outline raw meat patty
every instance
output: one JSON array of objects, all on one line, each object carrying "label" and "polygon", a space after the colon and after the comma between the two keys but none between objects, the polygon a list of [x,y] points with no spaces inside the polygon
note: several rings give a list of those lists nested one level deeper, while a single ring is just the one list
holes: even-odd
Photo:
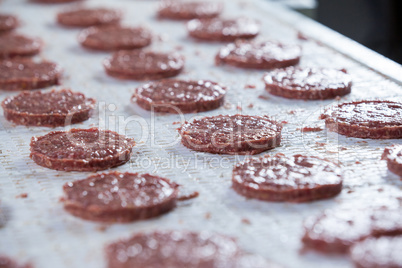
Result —
[{"label": "raw meat patty", "polygon": [[12,61],[8,60],[0,61],[0,89],[5,90],[28,90],[33,89],[44,88],[50,86],[59,84],[59,80],[61,75],[61,68],[57,64],[50,62],[45,61],[37,63],[29,60],[13,59]]},{"label": "raw meat patty", "polygon": [[41,51],[42,45],[42,41],[37,38],[30,38],[23,35],[18,34],[14,33],[6,33],[0,35],[0,59],[3,58],[3,59],[15,57],[19,56],[24,57],[33,56],[37,54]]},{"label": "raw meat patty", "polygon": [[254,198],[267,201],[279,201],[304,202],[333,197],[341,192],[343,178],[340,168],[335,164],[327,160],[312,156],[295,155],[289,158],[281,154],[273,156],[268,155],[258,158],[250,158],[236,165],[233,170],[232,181],[232,187],[236,192],[249,198]]},{"label": "raw meat patty", "polygon": [[223,4],[219,2],[211,1],[189,1],[185,2],[177,1],[162,1],[159,7],[158,16],[161,18],[179,20],[186,20],[198,18],[211,18],[216,17],[222,12],[223,8]]},{"label": "raw meat patty", "polygon": [[308,218],[305,222],[305,233],[302,240],[307,248],[311,248],[326,253],[346,253],[352,245],[368,237],[374,236],[375,237],[385,235],[395,235],[402,234],[402,209],[388,209],[384,208],[380,209],[355,209],[351,208],[349,209],[327,210],[321,215]]},{"label": "raw meat patty", "polygon": [[296,45],[288,45],[277,42],[269,41],[249,41],[239,40],[234,43],[229,44],[222,48],[220,50],[216,56],[215,61],[217,65],[224,64],[232,65],[236,67],[258,69],[267,69],[282,68],[298,64],[301,56],[301,48]]},{"label": "raw meat patty", "polygon": [[111,172],[92,175],[85,179],[67,183],[63,187],[65,195],[63,199],[64,207],[67,211],[75,216],[88,220],[110,222],[127,222],[155,217],[169,211],[175,207],[178,190],[178,185],[164,178],[147,174]]},{"label": "raw meat patty", "polygon": [[57,19],[58,23],[65,26],[74,27],[86,27],[100,25],[111,24],[118,23],[122,17],[122,13],[118,10],[108,8],[104,8],[100,7],[101,8],[80,8],[62,12],[57,15]]},{"label": "raw meat patty", "polygon": [[291,99],[317,100],[330,99],[339,96],[343,96],[351,92],[352,81],[350,75],[340,70],[324,68],[309,68],[295,67],[291,66],[284,69],[276,69],[264,76],[264,81],[266,86],[266,90],[271,94]]},{"label": "raw meat patty", "polygon": [[132,49],[141,48],[147,46],[151,43],[151,33],[147,29],[140,27],[125,27],[118,25],[109,25],[107,26],[96,26],[88,28],[84,30],[79,34],[78,39],[82,46],[92,49],[99,50],[109,51],[113,50],[128,49]]},{"label": "raw meat patty", "polygon": [[386,236],[377,238],[370,238],[356,244],[352,247],[350,252],[351,258],[357,268],[376,268],[381,267],[394,268],[398,268],[402,267],[402,235],[399,236],[391,237]]},{"label": "raw meat patty", "polygon": [[93,171],[104,170],[124,164],[130,159],[132,148],[135,144],[133,140],[110,130],[100,130],[95,127],[90,129],[72,129],[69,131],[55,131],[39,137],[32,137],[30,146],[31,152],[30,156],[36,164],[52,169],[68,171]]},{"label": "raw meat patty", "polygon": [[258,116],[238,115],[221,115],[196,119],[191,122],[183,124],[179,130],[181,137],[182,144],[191,149],[198,151],[221,154],[256,154],[271,149],[280,145],[282,125],[266,116]]},{"label": "raw meat patty", "polygon": [[171,53],[171,54],[156,52],[137,50],[126,51],[128,50],[122,50],[114,53],[111,58],[104,60],[104,66],[107,74],[114,77],[121,79],[146,80],[152,80],[171,77],[178,75],[182,70],[184,66],[184,58],[180,55],[176,53]]},{"label": "raw meat patty", "polygon": [[244,253],[238,246],[235,240],[230,237],[205,231],[200,232],[178,231],[157,231],[150,233],[138,233],[127,239],[118,241],[107,246],[106,250],[106,254],[108,261],[108,268],[176,268],[180,267],[203,268],[278,268],[279,266],[257,255]]},{"label": "raw meat patty", "polygon": [[1,104],[3,109],[5,118],[10,121],[20,125],[35,126],[48,126],[53,127],[73,124],[87,120],[95,106],[95,100],[91,98],[87,98],[82,94],[63,89],[58,91],[54,90],[47,92],[35,91],[23,92],[16,96],[6,98]]},{"label": "raw meat patty", "polygon": [[239,17],[241,18],[229,19],[216,18],[210,19],[196,19],[192,20],[187,23],[187,28],[190,36],[200,40],[213,41],[229,42],[234,41],[237,39],[251,39],[255,37],[259,34],[260,30],[260,23],[256,20],[243,17]]},{"label": "raw meat patty", "polygon": [[383,153],[382,155],[382,159],[387,161],[387,165],[389,170],[399,176],[402,177],[402,145],[398,145],[396,144],[385,148]]},{"label": "raw meat patty", "polygon": [[108,261],[108,268],[143,268],[147,267],[160,268],[164,267],[169,268],[178,267],[207,268],[218,268],[229,267],[228,263],[239,255],[240,250],[234,239],[222,235],[206,232],[206,231],[199,233],[184,231],[157,231],[152,233],[139,233],[126,240],[122,240],[109,245],[106,249],[106,253]]},{"label": "raw meat patty", "polygon": [[172,79],[168,79],[155,82],[154,81],[137,88],[132,100],[136,99],[137,104],[144,109],[148,110],[152,110],[156,112],[179,113],[187,113],[207,111],[215,109],[221,106],[223,103],[226,92],[226,88],[216,83],[206,80],[190,81]]},{"label": "raw meat patty", "polygon": [[363,101],[350,102],[339,104],[328,109],[322,114],[320,118],[325,120],[326,127],[330,130],[349,137],[380,139],[395,139],[402,138],[402,103],[383,100],[361,100]]}]

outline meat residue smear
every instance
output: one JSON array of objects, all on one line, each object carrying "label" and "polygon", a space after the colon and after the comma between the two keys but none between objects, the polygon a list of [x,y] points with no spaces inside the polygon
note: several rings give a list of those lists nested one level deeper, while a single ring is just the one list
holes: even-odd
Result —
[{"label": "meat residue smear", "polygon": [[299,31],[297,34],[297,38],[300,40],[304,40],[304,41],[308,40],[308,37],[301,32]]},{"label": "meat residue smear", "polygon": [[186,195],[179,196],[177,199],[177,200],[182,201],[183,201],[195,198],[199,196],[199,192],[197,191],[194,192]]},{"label": "meat residue smear", "polygon": [[101,232],[104,232],[111,226],[107,225],[99,225],[101,226],[97,226],[96,229],[97,230]]},{"label": "meat residue smear", "polygon": [[301,130],[301,132],[318,132],[324,130],[320,127],[315,126],[313,127],[303,127]]},{"label": "meat residue smear", "polygon": [[245,218],[244,218],[240,221],[243,223],[249,225],[251,224],[251,221],[249,219]]},{"label": "meat residue smear", "polygon": [[259,99],[267,100],[271,99],[267,96],[261,95],[258,96]]},{"label": "meat residue smear", "polygon": [[246,89],[255,89],[256,87],[256,85],[251,84],[247,84],[243,87]]},{"label": "meat residue smear", "polygon": [[18,195],[17,194],[16,198],[27,198],[28,197],[28,193],[22,193]]},{"label": "meat residue smear", "polygon": [[179,45],[178,45],[174,48],[178,51],[182,51],[183,50],[183,46]]},{"label": "meat residue smear", "polygon": [[251,103],[246,107],[251,108],[255,107],[254,106],[254,105],[255,104]]}]

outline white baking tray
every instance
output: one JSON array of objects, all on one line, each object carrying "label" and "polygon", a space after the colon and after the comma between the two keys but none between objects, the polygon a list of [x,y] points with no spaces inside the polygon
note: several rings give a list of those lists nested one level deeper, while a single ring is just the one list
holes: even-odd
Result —
[{"label": "white baking tray", "polygon": [[[85,1],[92,6],[109,6],[124,9],[124,22],[130,25],[145,25],[154,31],[155,39],[151,48],[162,51],[179,50],[186,56],[186,68],[179,78],[210,79],[225,84],[230,88],[225,106],[217,110],[199,114],[203,116],[240,113],[254,115],[268,114],[280,121],[287,121],[283,131],[283,144],[267,154],[280,152],[289,155],[300,153],[318,155],[338,161],[344,166],[346,177],[342,193],[333,199],[303,204],[273,203],[245,199],[230,188],[233,164],[245,157],[214,155],[194,152],[182,146],[174,123],[200,115],[153,115],[129,102],[131,95],[140,82],[117,80],[106,76],[101,63],[110,53],[94,52],[81,48],[76,39],[79,30],[62,28],[55,23],[56,13],[69,5],[39,5],[20,0],[7,0],[0,4],[1,11],[14,13],[22,19],[23,25],[19,31],[28,35],[41,37],[46,44],[39,58],[57,61],[64,69],[63,87],[82,92],[98,101],[97,112],[91,119],[74,127],[86,128],[96,126],[114,130],[133,138],[138,142],[130,162],[115,169],[119,171],[148,172],[166,177],[180,184],[184,193],[199,191],[200,197],[180,203],[176,209],[158,218],[126,224],[107,225],[81,220],[65,212],[59,199],[62,195],[62,185],[68,181],[85,178],[89,173],[55,171],[38,166],[29,158],[29,143],[32,136],[45,134],[53,129],[47,128],[15,126],[0,116],[0,195],[1,207],[0,216],[3,226],[0,230],[0,254],[8,255],[22,262],[29,261],[37,267],[80,267],[93,268],[106,267],[103,252],[104,245],[117,239],[127,237],[136,232],[164,229],[209,230],[236,237],[241,247],[250,252],[256,253],[288,267],[351,267],[348,257],[336,256],[329,257],[313,253],[301,254],[302,221],[308,216],[316,214],[325,209],[377,202],[399,206],[402,182],[396,176],[388,172],[385,163],[379,160],[383,148],[400,140],[364,140],[339,136],[325,131],[303,134],[298,129],[304,126],[324,126],[317,118],[324,107],[338,101],[299,101],[270,96],[265,92],[261,79],[264,72],[214,66],[214,56],[222,44],[202,43],[189,39],[183,22],[159,21],[154,17],[158,1],[106,0]],[[252,1],[226,0],[224,15],[228,17],[242,15],[257,18],[262,22],[262,37],[300,44],[303,48],[302,66],[318,66],[346,68],[353,77],[354,83],[352,93],[339,101],[367,98],[400,99],[402,90],[398,77],[400,66],[295,13],[264,1]],[[314,39],[307,41],[297,40],[299,30]],[[1,91],[1,99],[18,93]],[[255,85],[256,89],[244,89],[247,84]],[[28,193],[28,198],[16,198],[23,193]]]}]

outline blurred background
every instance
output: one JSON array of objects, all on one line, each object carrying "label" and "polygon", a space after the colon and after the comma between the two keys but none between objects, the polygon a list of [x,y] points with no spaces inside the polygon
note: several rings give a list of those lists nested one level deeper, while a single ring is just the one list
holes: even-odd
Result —
[{"label": "blurred background", "polygon": [[402,0],[271,0],[285,5],[317,21],[379,53],[397,62],[402,64]]}]

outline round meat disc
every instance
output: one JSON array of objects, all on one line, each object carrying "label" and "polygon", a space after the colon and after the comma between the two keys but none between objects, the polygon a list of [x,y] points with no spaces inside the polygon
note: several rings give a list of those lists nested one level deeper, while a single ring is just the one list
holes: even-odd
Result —
[{"label": "round meat disc", "polygon": [[344,209],[328,210],[320,215],[311,217],[306,220],[304,224],[305,228],[305,233],[302,239],[304,245],[308,248],[327,253],[347,253],[352,245],[370,236],[393,235],[402,234],[402,209],[374,209],[370,208],[362,209],[352,209]]},{"label": "round meat disc", "polygon": [[2,33],[13,30],[19,26],[19,22],[16,16],[7,14],[0,14],[0,33]]},{"label": "round meat disc", "polygon": [[87,120],[95,106],[95,100],[91,98],[86,98],[84,94],[79,93],[64,89],[58,91],[54,90],[47,92],[35,91],[23,92],[16,96],[6,98],[1,105],[3,109],[5,118],[10,121],[19,125],[36,126],[46,126],[53,127],[73,124]]},{"label": "round meat disc", "polygon": [[33,56],[37,54],[41,51],[42,45],[42,41],[37,38],[31,38],[18,34],[12,33],[0,34],[0,58],[10,58],[18,56],[24,57]]},{"label": "round meat disc", "polygon": [[87,220],[109,222],[127,222],[155,217],[169,211],[175,207],[178,190],[178,185],[164,178],[147,174],[111,172],[92,175],[85,179],[66,183],[63,187],[65,197],[62,199],[64,203],[64,208],[73,215]]},{"label": "round meat disc", "polygon": [[135,144],[134,140],[109,130],[100,130],[96,128],[89,129],[72,129],[69,131],[55,131],[39,137],[32,137],[30,147],[31,152],[30,156],[36,164],[51,169],[69,171],[94,171],[103,170],[121,165],[127,162],[130,158],[132,148]]},{"label": "round meat disc", "polygon": [[339,96],[343,96],[351,92],[352,81],[350,75],[340,70],[324,68],[309,68],[295,67],[291,66],[284,69],[276,69],[267,74],[263,78],[266,86],[266,90],[271,94],[291,99],[317,100],[330,99]]},{"label": "round meat disc", "polygon": [[297,45],[291,45],[270,41],[251,41],[239,40],[234,43],[229,44],[222,48],[220,50],[216,56],[215,61],[217,65],[226,64],[241,68],[264,69],[282,68],[298,64],[300,60],[301,52],[301,48]]},{"label": "round meat disc", "polygon": [[281,154],[273,156],[266,155],[259,158],[250,158],[236,165],[233,170],[232,181],[232,186],[234,190],[240,194],[249,198],[254,198],[267,201],[277,201],[306,202],[316,200],[329,198],[339,194],[342,188],[342,182],[343,178],[340,168],[335,164],[327,160],[312,156],[295,155],[289,158]]},{"label": "round meat disc", "polygon": [[395,139],[402,138],[402,103],[384,100],[361,100],[363,101],[350,102],[339,104],[328,109],[322,114],[320,118],[325,120],[326,127],[330,130],[349,137],[379,139]]},{"label": "round meat disc", "polygon": [[86,27],[99,25],[112,24],[117,23],[121,20],[122,15],[121,11],[113,9],[99,7],[101,8],[83,8],[75,9],[59,13],[57,16],[57,20],[59,24],[70,27]]},{"label": "round meat disc", "polygon": [[399,176],[402,177],[402,145],[395,144],[395,145],[390,146],[385,148],[383,153],[382,155],[382,159],[387,161],[387,165],[389,170]]},{"label": "round meat disc", "polygon": [[221,115],[196,119],[191,122],[183,124],[179,130],[181,137],[181,141],[183,145],[193,150],[221,154],[256,154],[271,149],[280,145],[282,125],[266,116],[258,116],[238,115]]},{"label": "round meat disc", "polygon": [[107,26],[103,26],[91,27],[84,30],[79,34],[78,39],[82,46],[92,49],[108,51],[112,50],[129,49],[133,49],[140,48],[150,45],[152,37],[150,31],[144,28],[140,27],[125,27],[118,25],[109,25]]},{"label": "round meat disc", "polygon": [[188,22],[187,25],[188,32],[190,36],[201,40],[212,41],[229,42],[234,41],[237,39],[251,39],[255,37],[259,34],[260,30],[260,23],[256,20],[243,17],[239,17],[241,18],[229,19],[216,18],[210,19],[194,19]]},{"label": "round meat disc", "polygon": [[160,268],[164,267],[168,268],[179,267],[206,268],[226,268],[233,267],[233,260],[239,255],[240,250],[234,239],[229,237],[204,231],[199,233],[184,231],[158,231],[150,233],[139,233],[126,240],[122,240],[111,244],[106,248],[106,254],[108,261],[108,268],[140,268],[149,267]]},{"label": "round meat disc", "polygon": [[223,8],[223,4],[219,2],[211,1],[168,1],[166,0],[161,2],[158,12],[158,16],[161,18],[179,20],[188,20],[198,18],[211,18],[216,17],[222,12]]},{"label": "round meat disc", "polygon": [[38,63],[29,60],[13,59],[12,61],[8,60],[0,61],[0,89],[5,90],[25,90],[43,88],[50,86],[59,84],[59,79],[61,75],[61,68],[57,64],[50,62],[46,62],[46,61]]},{"label": "round meat disc", "polygon": [[176,53],[165,53],[137,50],[126,51],[128,50],[122,50],[114,53],[111,58],[104,60],[104,66],[107,74],[114,77],[121,79],[146,80],[153,80],[171,77],[178,75],[182,70],[184,66],[184,58],[180,55]]},{"label": "round meat disc", "polygon": [[350,252],[351,258],[353,262],[357,268],[374,268],[383,267],[394,268],[398,268],[402,267],[402,235],[393,237],[385,236],[377,238],[369,238],[363,241],[358,243],[352,247]]},{"label": "round meat disc", "polygon": [[190,81],[171,79],[148,83],[138,88],[137,88],[133,98],[140,107],[147,110],[152,110],[156,112],[177,113],[189,113],[207,111],[215,109],[221,106],[223,103],[226,92],[226,88],[216,83],[206,80]]}]

